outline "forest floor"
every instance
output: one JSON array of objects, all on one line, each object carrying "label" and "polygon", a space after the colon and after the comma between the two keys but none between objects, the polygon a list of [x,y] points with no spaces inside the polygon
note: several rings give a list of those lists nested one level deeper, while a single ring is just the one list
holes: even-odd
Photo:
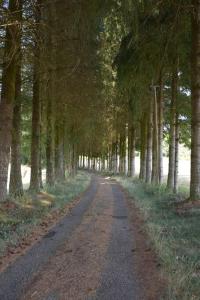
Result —
[{"label": "forest floor", "polygon": [[161,264],[153,249],[150,241],[145,231],[144,223],[140,214],[121,187],[117,182],[109,178],[93,175],[91,185],[72,209],[58,220],[54,226],[31,245],[7,267],[0,273],[0,300],[7,300],[23,299],[28,300],[43,300],[58,299],[62,300],[97,299],[120,300],[124,299],[146,300],[160,300],[165,290],[165,281],[161,271]]}]

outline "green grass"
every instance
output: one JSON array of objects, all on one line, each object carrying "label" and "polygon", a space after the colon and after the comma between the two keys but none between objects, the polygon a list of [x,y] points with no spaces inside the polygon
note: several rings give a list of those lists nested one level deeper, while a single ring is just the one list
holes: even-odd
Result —
[{"label": "green grass", "polygon": [[27,237],[33,229],[33,226],[37,225],[41,223],[44,217],[56,210],[62,211],[67,203],[69,203],[86,189],[89,185],[91,177],[88,173],[79,172],[77,176],[73,178],[68,177],[64,183],[57,184],[53,187],[45,187],[41,194],[40,193],[37,200],[32,200],[28,193],[23,196],[23,197],[2,203],[0,206],[0,257],[3,256],[8,246],[17,246],[23,238]]},{"label": "green grass", "polygon": [[145,223],[151,242],[159,257],[161,262],[162,269],[168,280],[168,285],[165,299],[173,300],[177,299],[184,300],[200,299],[200,210],[194,209],[185,215],[180,215],[176,213],[175,203],[179,200],[188,196],[188,189],[181,189],[178,196],[176,196],[166,191],[165,186],[153,186],[142,183],[140,181],[127,178],[115,177],[129,193],[136,205],[141,211],[144,217]]}]

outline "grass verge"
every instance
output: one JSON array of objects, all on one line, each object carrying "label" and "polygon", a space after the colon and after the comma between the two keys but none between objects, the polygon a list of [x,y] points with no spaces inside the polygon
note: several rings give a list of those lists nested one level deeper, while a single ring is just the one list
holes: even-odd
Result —
[{"label": "grass verge", "polygon": [[120,182],[122,186],[126,189],[133,200],[142,213],[149,237],[156,252],[160,258],[162,269],[168,280],[168,285],[165,299],[174,300],[189,300],[200,299],[200,208],[195,208],[191,209],[185,213],[181,214],[177,214],[177,201],[186,196],[188,191],[185,189],[180,191],[179,195],[176,196],[166,191],[165,186],[155,186],[144,184],[139,181],[128,178],[116,177],[115,179]]},{"label": "grass verge", "polygon": [[81,172],[79,172],[77,176],[73,178],[68,177],[64,183],[57,184],[53,187],[45,187],[43,191],[38,194],[37,200],[32,200],[28,193],[23,196],[23,197],[2,203],[1,202],[0,209],[0,258],[5,254],[8,247],[17,247],[20,243],[21,240],[26,238],[31,232],[35,226],[40,224],[45,217],[51,214],[56,211],[62,212],[67,204],[70,203],[89,186],[90,180],[91,178],[89,174]]}]

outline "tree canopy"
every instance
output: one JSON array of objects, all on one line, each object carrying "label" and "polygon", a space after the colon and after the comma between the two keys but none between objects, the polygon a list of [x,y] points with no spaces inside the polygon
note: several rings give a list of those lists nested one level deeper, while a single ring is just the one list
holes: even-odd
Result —
[{"label": "tree canopy", "polygon": [[82,1],[10,0],[0,2],[0,51],[1,71],[0,134],[0,199],[5,199],[7,192],[8,166],[11,162],[10,194],[22,194],[21,163],[29,164],[31,168],[31,179],[30,190],[38,191],[42,186],[41,169],[46,169],[46,183],[53,186],[56,181],[64,180],[66,169],[73,176],[79,166],[135,176],[135,153],[140,152],[140,179],[149,183],[158,184],[163,182],[163,142],[168,144],[169,168],[167,188],[177,192],[178,180],[179,143],[191,149],[191,186],[190,199],[199,201],[200,193],[200,123],[198,51],[200,35],[199,14],[200,7],[198,1],[172,0],[165,1],[117,0],[110,1],[90,0]]}]

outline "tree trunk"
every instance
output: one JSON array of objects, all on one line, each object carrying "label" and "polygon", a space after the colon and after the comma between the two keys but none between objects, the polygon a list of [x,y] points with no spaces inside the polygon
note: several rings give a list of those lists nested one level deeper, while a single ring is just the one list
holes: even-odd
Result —
[{"label": "tree trunk", "polygon": [[124,161],[125,165],[125,175],[128,176],[129,176],[128,171],[129,173],[129,125],[130,124],[126,123],[125,134],[125,163]]},{"label": "tree trunk", "polygon": [[38,37],[40,34],[40,27],[39,27],[41,20],[41,14],[40,1],[38,1],[36,6],[35,9],[35,18],[37,26],[37,38],[35,42],[35,51],[34,66],[33,87],[33,91],[32,114],[32,127],[31,150],[31,171],[30,190],[35,192],[39,191],[40,187],[40,131],[40,122],[41,114],[40,91],[40,77],[39,73],[40,69],[40,47],[38,43]]},{"label": "tree trunk", "polygon": [[118,145],[118,141],[116,141],[115,148],[115,174],[119,173],[118,172],[118,147],[119,149]]},{"label": "tree trunk", "polygon": [[62,130],[61,125],[58,124],[58,119],[57,122],[58,126],[56,126],[55,141],[55,175],[56,181],[64,181],[65,177],[64,162],[64,137],[63,128]]},{"label": "tree trunk", "polygon": [[44,108],[43,106],[43,102],[41,100],[41,95],[40,97],[40,120],[41,118],[40,127],[40,147],[39,152],[40,150],[39,163],[39,175],[40,189],[44,188],[43,187],[43,178],[42,174],[43,168],[43,155],[44,157],[43,150],[43,121],[42,123],[43,115]]},{"label": "tree trunk", "polygon": [[97,171],[98,171],[97,164],[97,158],[94,158],[94,170]]},{"label": "tree trunk", "polygon": [[153,106],[153,142],[152,161],[152,177],[151,179],[152,183],[157,184],[159,183],[159,174],[158,165],[159,161],[158,152],[158,116],[157,97],[157,89],[158,88],[154,87],[154,91]]},{"label": "tree trunk", "polygon": [[125,173],[125,154],[126,150],[125,149],[126,145],[124,144],[126,144],[125,137],[125,132],[124,134],[120,134],[119,150],[119,173],[124,175]]},{"label": "tree trunk", "polygon": [[117,142],[113,142],[112,145],[112,171],[115,175],[117,172]]},{"label": "tree trunk", "polygon": [[102,165],[101,163],[102,169],[101,167],[102,172],[104,172],[106,168],[105,165],[105,156],[103,154],[102,159]]},{"label": "tree trunk", "polygon": [[132,159],[131,170],[131,177],[134,177],[136,174],[136,130],[134,126],[132,133],[132,157],[131,161]]},{"label": "tree trunk", "polygon": [[134,177],[135,175],[135,128],[133,124],[131,127],[130,125],[129,132],[129,169],[128,174],[130,177]]},{"label": "tree trunk", "polygon": [[[40,150],[39,165],[39,175],[40,189],[43,189],[43,179],[42,172],[43,174],[42,169],[42,156],[41,141],[41,137],[40,140]],[[41,136],[41,130],[40,132],[40,138]]]},{"label": "tree trunk", "polygon": [[48,25],[46,28],[47,32],[46,33],[47,36],[46,41],[46,48],[48,60],[47,65],[47,70],[49,77],[48,76],[47,97],[47,117],[46,148],[46,181],[49,186],[53,186],[55,182],[55,137],[55,104],[54,106],[55,93],[54,93],[56,89],[55,84],[55,73],[54,69],[55,63],[55,38],[54,27],[56,15],[55,4],[56,3],[52,2],[47,6],[47,21]]},{"label": "tree trunk", "polygon": [[6,37],[5,42],[3,63],[2,78],[1,98],[0,107],[0,201],[2,201],[6,198],[7,194],[7,188],[8,170],[10,155],[10,151],[12,136],[13,104],[14,106],[15,92],[15,85],[18,60],[20,56],[21,19],[21,1],[17,0],[9,0],[9,12],[10,17],[9,21],[13,24],[6,27]]},{"label": "tree trunk", "polygon": [[92,161],[92,170],[95,171],[95,158],[93,156]]},{"label": "tree trunk", "polygon": [[91,168],[91,162],[90,153],[88,156],[88,170],[92,169]]},{"label": "tree trunk", "polygon": [[200,50],[200,0],[194,0],[192,1],[194,8],[192,14],[192,65],[191,69],[192,91],[192,130],[191,159],[191,175],[190,194],[191,201],[200,200],[200,66],[200,54],[199,56]]},{"label": "tree trunk", "polygon": [[176,113],[176,120],[175,137],[175,162],[174,179],[174,193],[177,193],[178,189],[178,180],[179,164],[179,115],[180,114]]},{"label": "tree trunk", "polygon": [[170,124],[170,128],[169,147],[169,167],[167,184],[167,188],[173,190],[174,188],[174,184],[175,164],[175,156],[176,136],[176,114],[177,98],[177,94],[178,76],[177,67],[175,67],[174,71],[173,69],[172,80],[172,93],[171,106],[171,110],[170,108],[171,113],[170,118],[171,116]]},{"label": "tree trunk", "polygon": [[19,62],[16,75],[15,92],[15,100],[14,107],[13,122],[12,135],[11,156],[11,165],[10,178],[9,191],[10,195],[17,196],[22,196],[23,194],[23,188],[21,170],[21,103],[22,105],[21,96],[21,60],[20,58]]},{"label": "tree trunk", "polygon": [[33,94],[32,115],[32,129],[31,150],[31,175],[30,186],[30,190],[35,192],[39,191],[40,187],[40,178],[39,174],[40,160],[40,103],[39,82],[39,76],[38,57],[36,57],[36,60],[34,68],[34,73]]},{"label": "tree trunk", "polygon": [[46,180],[47,184],[51,186],[54,185],[55,178],[54,173],[54,128],[54,114],[52,94],[49,92],[53,90],[49,86],[49,90],[47,102],[47,127],[46,146]]},{"label": "tree trunk", "polygon": [[152,166],[152,140],[153,126],[152,121],[153,123],[153,118],[152,111],[153,113],[152,106],[153,104],[151,98],[150,100],[149,107],[148,120],[147,137],[147,148],[146,165],[146,183],[150,183],[151,182]]},{"label": "tree trunk", "polygon": [[162,71],[161,69],[159,80],[159,84],[158,103],[158,169],[159,183],[162,183],[163,179],[163,105],[164,107],[163,98],[163,78]]},{"label": "tree trunk", "polygon": [[146,176],[146,164],[147,146],[147,113],[145,112],[141,120],[141,146],[140,148],[141,152],[140,157],[140,173],[139,178],[142,180],[144,180]]},{"label": "tree trunk", "polygon": [[78,158],[76,149],[76,145],[73,141],[71,148],[70,155],[70,176],[75,177],[75,176],[77,173],[77,164],[78,166],[77,160]]}]

